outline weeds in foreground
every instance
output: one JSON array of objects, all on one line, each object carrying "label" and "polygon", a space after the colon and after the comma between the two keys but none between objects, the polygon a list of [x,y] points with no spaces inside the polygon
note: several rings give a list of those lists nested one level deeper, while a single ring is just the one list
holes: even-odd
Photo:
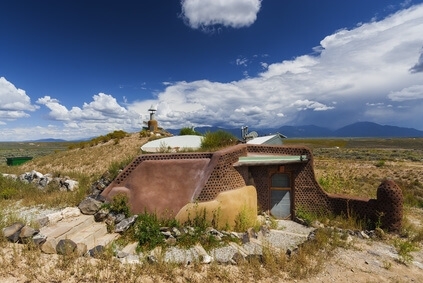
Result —
[{"label": "weeds in foreground", "polygon": [[241,208],[241,210],[238,214],[235,219],[235,225],[234,230],[240,232],[245,232],[248,228],[253,227],[260,226],[260,223],[258,223],[257,218],[255,211],[254,211],[245,205]]},{"label": "weeds in foreground", "polygon": [[411,254],[411,252],[419,250],[415,243],[412,242],[407,239],[406,240],[402,239],[397,239],[394,241],[394,245],[397,251],[398,255],[398,262],[399,262],[406,265],[412,262],[413,258]]}]

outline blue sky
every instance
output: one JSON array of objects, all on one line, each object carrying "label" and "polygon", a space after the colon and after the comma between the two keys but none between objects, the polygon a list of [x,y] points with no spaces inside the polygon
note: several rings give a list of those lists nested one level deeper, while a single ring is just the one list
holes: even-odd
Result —
[{"label": "blue sky", "polygon": [[192,126],[248,127],[253,130],[288,125],[316,125],[335,129],[357,121],[369,121],[423,130],[423,1],[358,0],[352,1],[320,0],[287,1],[281,0],[197,0],[99,1],[11,0],[2,2],[0,13],[0,141],[11,141],[47,138],[76,139],[97,136],[116,130],[139,131],[147,119],[150,105],[157,107],[156,117],[160,126],[170,129]]}]

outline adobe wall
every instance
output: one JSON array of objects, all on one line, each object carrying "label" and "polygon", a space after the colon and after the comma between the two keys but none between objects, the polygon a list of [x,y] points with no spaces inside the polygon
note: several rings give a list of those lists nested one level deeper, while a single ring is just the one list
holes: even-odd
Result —
[{"label": "adobe wall", "polygon": [[116,178],[101,194],[109,200],[119,193],[127,195],[129,204],[131,208],[132,213],[142,213],[146,210],[151,213],[155,212],[159,215],[165,217],[174,217],[179,210],[186,204],[195,200],[200,193],[214,166],[213,156],[209,153],[180,153],[178,154],[143,154],[134,159]]},{"label": "adobe wall", "polygon": [[214,223],[214,225],[220,229],[232,228],[236,227],[236,222],[241,213],[243,213],[246,221],[250,221],[251,226],[255,225],[255,223],[257,216],[257,198],[256,189],[252,186],[244,186],[244,187],[222,192],[217,195],[215,199],[208,201],[196,203],[188,203],[181,209],[175,217],[180,223],[184,223],[190,220],[193,220],[196,215],[201,216],[204,210],[206,211],[206,220],[210,223]]}]

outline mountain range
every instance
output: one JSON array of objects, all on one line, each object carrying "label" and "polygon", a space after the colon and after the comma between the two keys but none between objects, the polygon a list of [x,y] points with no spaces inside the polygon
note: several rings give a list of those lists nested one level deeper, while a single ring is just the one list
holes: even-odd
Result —
[{"label": "mountain range", "polygon": [[[297,138],[340,137],[338,138],[347,137],[386,138],[405,137],[423,137],[423,131],[412,128],[400,127],[397,126],[383,125],[371,122],[358,122],[351,124],[335,130],[330,129],[313,125],[295,126],[284,126],[277,128],[259,129],[252,126],[249,127],[249,131],[256,131],[260,137],[261,136],[278,133],[282,134],[290,138]],[[237,128],[227,129],[215,127],[196,127],[195,131],[202,133],[211,132],[218,130],[224,130],[231,133],[240,138],[241,138],[241,129]],[[175,135],[179,134],[180,130],[167,130]]]}]

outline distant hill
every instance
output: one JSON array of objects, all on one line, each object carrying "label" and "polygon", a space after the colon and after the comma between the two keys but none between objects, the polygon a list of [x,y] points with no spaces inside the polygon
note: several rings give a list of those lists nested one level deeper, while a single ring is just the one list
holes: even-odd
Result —
[{"label": "distant hill", "polygon": [[65,142],[68,140],[61,139],[47,138],[45,139],[31,140],[27,142]]},{"label": "distant hill", "polygon": [[368,122],[356,122],[358,123],[351,124],[334,131],[334,136],[339,137],[423,137],[423,131],[421,131],[411,128],[400,127],[387,125],[380,125],[376,123]]},{"label": "distant hill", "polygon": [[[279,128],[275,128],[261,129],[250,126],[249,131],[256,131],[261,136],[271,134],[280,133],[290,138],[307,138],[330,137],[381,137],[385,138],[406,137],[423,137],[423,131],[417,130],[413,128],[409,128],[386,125],[382,125],[371,122],[358,122],[343,127],[336,130],[330,130],[330,129],[313,125],[295,126],[283,126]],[[219,129],[224,130],[233,134],[239,138],[241,138],[241,128],[236,128],[226,129],[215,127],[196,127],[195,130],[203,134],[207,132],[213,132],[219,130]],[[175,135],[178,135],[180,131],[179,129],[167,130]]]}]

